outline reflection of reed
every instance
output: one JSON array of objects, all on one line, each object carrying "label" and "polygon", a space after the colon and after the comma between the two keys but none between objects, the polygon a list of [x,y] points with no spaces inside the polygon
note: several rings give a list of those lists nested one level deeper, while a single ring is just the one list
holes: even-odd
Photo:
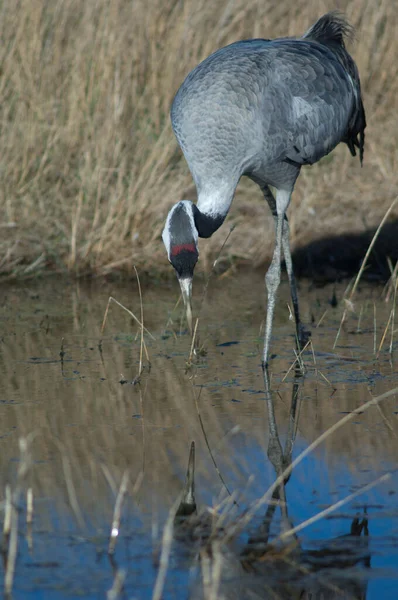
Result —
[{"label": "reflection of reed", "polygon": [[[258,336],[262,315],[263,279],[251,281],[251,298],[245,293],[244,276],[239,278],[239,291],[231,281],[224,281],[222,290],[215,281],[201,316],[201,338],[206,344],[208,355],[193,371],[185,374],[185,361],[189,353],[189,338],[178,334],[178,315],[174,316],[176,336],[172,335],[173,316],[166,339],[162,339],[168,309],[174,305],[174,286],[171,298],[160,296],[158,290],[144,290],[145,325],[156,338],[156,342],[147,339],[152,365],[151,373],[143,372],[141,385],[120,384],[121,374],[130,382],[138,372],[139,354],[139,329],[124,312],[114,307],[110,311],[102,347],[103,362],[98,351],[101,324],[107,300],[111,294],[138,314],[139,306],[135,282],[131,289],[89,286],[58,287],[48,283],[29,289],[2,290],[2,344],[0,349],[1,449],[0,489],[15,478],[19,438],[36,432],[32,448],[34,463],[28,478],[36,499],[52,498],[62,512],[70,513],[70,496],[65,475],[65,465],[69,465],[73,486],[83,519],[90,522],[110,520],[114,504],[112,489],[104,475],[103,465],[111,474],[118,489],[124,470],[129,469],[132,483],[144,471],[144,478],[135,503],[143,514],[153,518],[154,502],[163,516],[178,494],[185,469],[187,445],[196,440],[198,490],[206,502],[218,496],[221,487],[204,440],[194,400],[201,385],[200,413],[210,446],[225,481],[232,490],[244,488],[249,477],[258,467],[250,459],[251,448],[262,449],[265,457],[267,444],[261,374],[261,343]],[[321,329],[313,331],[313,343],[318,356],[317,365],[337,387],[335,394],[322,379],[309,372],[303,384],[300,425],[296,435],[307,444],[338,419],[339,414],[348,411],[369,399],[368,382],[372,374],[369,363],[343,362],[330,359],[335,323],[326,316]],[[387,401],[382,407],[390,428],[375,409],[359,417],[360,426],[347,426],[327,440],[322,453],[330,464],[344,462],[354,471],[359,465],[377,469],[381,460],[395,459],[398,450],[396,425],[390,422],[391,403]],[[289,380],[280,384],[294,357],[290,325],[283,325],[288,313],[282,295],[275,328],[278,358],[271,362],[273,384],[280,396],[274,407],[276,421],[289,423]],[[308,320],[318,293],[312,291],[302,309]],[[361,335],[361,346],[373,348],[373,334]],[[321,298],[315,318],[324,313],[327,293]],[[269,474],[262,471],[253,485],[260,487]],[[375,377],[377,391],[392,383]],[[215,345],[228,341],[240,341],[235,345],[220,348]],[[340,341],[354,343],[344,331]],[[352,353],[364,358],[364,351],[360,348]],[[381,304],[378,314],[382,326],[383,308]],[[386,364],[380,361],[380,371],[386,370]],[[356,375],[362,376],[362,383],[355,382]],[[248,488],[249,497],[258,491]],[[361,328],[366,329],[366,313]],[[243,311],[240,293],[247,309]],[[60,351],[65,352],[61,366]]]}]

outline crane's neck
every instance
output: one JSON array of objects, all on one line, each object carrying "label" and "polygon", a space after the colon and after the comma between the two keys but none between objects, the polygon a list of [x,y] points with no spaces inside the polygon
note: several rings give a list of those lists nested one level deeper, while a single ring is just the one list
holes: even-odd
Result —
[{"label": "crane's neck", "polygon": [[211,237],[214,232],[221,226],[225,219],[226,215],[216,214],[218,213],[208,214],[200,211],[196,205],[193,205],[193,209],[195,225],[198,232],[199,237],[203,238],[207,238]]},{"label": "crane's neck", "polygon": [[233,197],[237,183],[237,181],[230,185],[217,185],[217,191],[214,190],[214,187],[206,189],[201,189],[198,195],[198,200],[197,205],[194,205],[194,217],[197,230],[200,237],[207,238],[211,236],[223,223],[227,215],[232,202]]}]

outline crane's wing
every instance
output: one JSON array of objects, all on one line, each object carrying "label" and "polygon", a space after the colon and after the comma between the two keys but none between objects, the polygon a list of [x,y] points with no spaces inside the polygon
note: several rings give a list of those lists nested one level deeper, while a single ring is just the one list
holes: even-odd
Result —
[{"label": "crane's wing", "polygon": [[264,133],[272,136],[275,131],[284,132],[285,160],[296,165],[312,164],[328,153],[341,141],[345,141],[350,120],[356,101],[355,88],[350,76],[332,52],[318,43],[292,40],[277,40],[272,45],[272,76],[269,75],[269,84],[265,93],[264,105],[273,107],[272,114],[268,110],[269,118],[264,118],[269,130]]}]

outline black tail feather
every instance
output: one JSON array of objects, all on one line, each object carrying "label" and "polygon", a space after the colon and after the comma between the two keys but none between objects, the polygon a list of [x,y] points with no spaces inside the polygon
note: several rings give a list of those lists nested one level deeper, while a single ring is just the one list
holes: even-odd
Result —
[{"label": "black tail feather", "polygon": [[366,121],[365,114],[362,102],[361,101],[359,110],[357,113],[356,119],[353,128],[348,130],[346,139],[342,140],[347,144],[352,156],[356,157],[356,148],[360,149],[359,150],[359,155],[361,166],[363,163],[364,149],[365,139],[365,135]]},{"label": "black tail feather", "polygon": [[354,36],[354,29],[340,12],[336,11],[332,11],[320,17],[316,23],[304,34],[303,38],[310,39],[326,45],[335,44],[345,48],[345,39],[352,40]]},{"label": "black tail feather", "polygon": [[364,107],[362,102],[360,81],[358,71],[354,61],[345,48],[345,40],[352,40],[354,36],[354,29],[340,12],[334,11],[324,15],[304,34],[303,38],[312,40],[327,46],[335,53],[352,80],[355,89],[356,101],[348,126],[346,134],[343,140],[348,146],[352,156],[356,156],[356,148],[358,148],[361,165],[363,161],[365,137],[366,120]]}]

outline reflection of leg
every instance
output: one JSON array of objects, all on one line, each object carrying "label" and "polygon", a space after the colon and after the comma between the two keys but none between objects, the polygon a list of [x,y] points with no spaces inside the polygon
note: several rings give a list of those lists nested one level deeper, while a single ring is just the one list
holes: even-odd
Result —
[{"label": "reflection of leg", "polygon": [[[284,473],[285,469],[291,465],[293,445],[297,427],[296,418],[301,377],[296,377],[293,385],[287,437],[284,452],[279,439],[273,400],[269,385],[268,372],[265,367],[264,372],[265,393],[268,415],[268,424],[269,434],[267,454],[269,459],[275,470],[275,477],[279,478]],[[263,557],[269,543],[270,529],[278,504],[281,510],[282,520],[282,533],[292,528],[292,524],[289,518],[285,486],[290,476],[289,473],[273,491],[271,499],[261,524],[253,535],[249,538],[247,546],[241,555],[249,571],[252,563]],[[298,369],[295,374],[300,374]]]},{"label": "reflection of leg", "polygon": [[290,465],[292,461],[292,455],[293,447],[296,435],[298,421],[298,417],[296,418],[299,395],[302,379],[302,375],[298,366],[296,366],[294,373],[295,377],[292,386],[291,403],[290,408],[288,428],[285,444],[284,453],[284,458],[286,465]]},{"label": "reflection of leg", "polygon": [[355,517],[352,522],[351,527],[351,532],[350,532],[352,536],[361,536],[363,530],[365,536],[369,535],[368,525],[368,521],[367,516],[364,516],[360,522],[359,517]]},{"label": "reflection of leg", "polygon": [[[275,415],[273,399],[270,389],[267,368],[264,368],[264,375],[265,391],[268,415],[269,438],[268,442],[267,455],[274,468],[276,479],[282,474],[284,469],[284,459],[283,450],[280,442]],[[272,502],[268,507],[265,517],[258,533],[249,543],[259,542],[266,545],[268,542],[271,523],[275,512],[278,501],[281,501],[282,520],[284,523],[284,511],[283,507],[286,507],[286,499],[283,481],[273,492],[272,497]],[[285,530],[284,524],[282,529]]]},{"label": "reflection of leg", "polygon": [[[365,515],[362,520],[364,534],[366,547],[369,548],[369,536],[368,521],[366,511],[366,507],[365,509]],[[368,568],[372,567],[371,566],[371,556],[370,552],[368,552],[364,559],[364,566]]]},{"label": "reflection of leg", "polygon": [[[280,499],[281,521],[281,534],[285,533],[293,528],[293,525],[289,518],[288,512],[288,508],[286,496],[286,492],[285,483],[282,483],[279,489],[280,493]],[[297,536],[295,533],[294,536],[297,540]]]},{"label": "reflection of leg", "polygon": [[366,518],[363,519],[363,524],[364,534],[365,536],[369,536],[368,521],[368,519]]},{"label": "reflection of leg", "polygon": [[[269,421],[269,435],[268,456],[275,470],[276,477],[281,477],[286,470],[292,464],[292,454],[297,428],[297,412],[301,379],[300,369],[296,369],[292,388],[288,428],[284,451],[280,443],[275,415],[273,400],[270,390],[266,386],[266,397]],[[275,490],[273,498],[279,499],[282,518],[282,532],[287,531],[293,527],[288,515],[288,507],[286,495],[286,485],[290,477],[290,472],[284,476],[280,486]]]},{"label": "reflection of leg", "polygon": [[246,550],[244,550],[243,555],[248,555],[256,553],[260,556],[264,553],[264,548],[269,542],[270,529],[278,504],[280,498],[279,487],[273,492],[271,501],[267,508],[266,513],[260,525],[256,531],[248,540],[248,546]]},{"label": "reflection of leg", "polygon": [[[280,442],[276,420],[273,399],[269,386],[267,369],[264,369],[265,392],[268,414],[268,418],[269,436],[267,453],[268,457],[274,468],[276,478],[280,477],[284,471],[285,465],[283,450]],[[286,496],[284,486],[285,482],[283,480],[280,485],[273,491],[271,504],[269,505],[259,533],[256,537],[257,541],[261,540],[262,543],[268,544],[270,527],[276,508],[276,501],[280,501],[282,516],[282,527],[285,532],[287,513]]]},{"label": "reflection of leg", "polygon": [[[282,532],[292,529],[292,525],[289,518],[285,486],[290,477],[290,473],[283,475],[285,471],[292,463],[292,453],[297,427],[296,418],[301,378],[299,370],[294,371],[296,376],[293,383],[287,436],[284,451],[282,448],[279,438],[275,414],[273,399],[269,388],[267,370],[264,371],[266,399],[268,412],[269,428],[268,457],[274,468],[276,477],[283,478],[280,484],[274,491],[273,500],[279,500],[282,517]],[[270,523],[264,520],[264,528],[268,539]],[[267,511],[266,520],[267,518],[270,506]]]},{"label": "reflection of leg", "polygon": [[361,559],[365,567],[370,568],[371,566],[371,555],[369,549],[369,534],[367,512],[365,507],[364,514],[361,521],[358,516],[354,518],[351,525],[350,535],[359,538],[363,533],[365,537],[361,537],[361,547],[364,552],[363,556]]}]

